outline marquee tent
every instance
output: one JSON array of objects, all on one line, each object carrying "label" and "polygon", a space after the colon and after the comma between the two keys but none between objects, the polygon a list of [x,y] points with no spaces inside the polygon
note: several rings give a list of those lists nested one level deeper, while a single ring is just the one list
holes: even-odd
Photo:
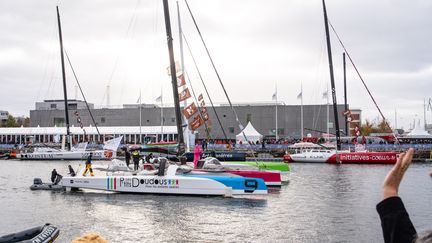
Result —
[{"label": "marquee tent", "polygon": [[[236,135],[236,143],[240,143],[240,141],[243,143],[247,143],[246,141],[250,142],[254,142],[258,141],[262,142],[263,137],[253,126],[249,121],[247,125],[243,130],[243,131]],[[246,134],[246,139],[245,137]]]}]

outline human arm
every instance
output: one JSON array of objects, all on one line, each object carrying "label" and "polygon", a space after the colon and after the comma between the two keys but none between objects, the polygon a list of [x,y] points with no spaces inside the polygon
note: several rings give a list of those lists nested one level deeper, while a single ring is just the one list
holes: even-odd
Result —
[{"label": "human arm", "polygon": [[376,207],[379,214],[385,242],[412,242],[416,237],[416,231],[412,223],[401,199],[398,195],[399,186],[403,178],[405,172],[411,163],[414,151],[413,149],[409,149],[407,153],[401,153],[396,163],[392,169],[387,175],[383,184],[383,200]]}]

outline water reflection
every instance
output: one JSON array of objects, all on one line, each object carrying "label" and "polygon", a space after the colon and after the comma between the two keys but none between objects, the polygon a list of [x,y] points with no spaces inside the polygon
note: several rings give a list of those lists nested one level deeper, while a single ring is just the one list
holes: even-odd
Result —
[{"label": "water reflection", "polygon": [[[279,189],[271,191],[269,195],[246,196],[234,198],[189,196],[122,194],[107,192],[102,193],[90,190],[74,192],[30,191],[29,187],[34,177],[40,177],[45,181],[49,180],[50,172],[55,167],[61,175],[67,173],[67,162],[43,162],[9,161],[0,164],[0,218],[4,220],[0,224],[0,235],[49,222],[61,228],[60,242],[67,242],[76,237],[87,232],[98,232],[112,242],[175,241],[272,241],[295,242],[382,242],[380,223],[375,210],[375,204],[381,200],[381,183],[390,166],[343,165],[339,166],[321,164],[292,164],[292,171],[288,177],[290,183]],[[401,194],[413,221],[419,232],[429,228],[431,210],[429,206],[432,199],[432,182],[427,173],[431,169],[431,164],[414,164],[407,174],[401,189]],[[71,162],[75,166],[80,162]]]}]

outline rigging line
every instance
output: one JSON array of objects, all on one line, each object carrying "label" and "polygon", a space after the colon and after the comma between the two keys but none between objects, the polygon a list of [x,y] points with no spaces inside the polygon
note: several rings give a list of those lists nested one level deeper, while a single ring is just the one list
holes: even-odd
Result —
[{"label": "rigging line", "polygon": [[213,60],[210,54],[206,44],[204,40],[200,30],[198,26],[187,1],[188,0],[185,0],[185,2],[191,17],[193,21],[199,35],[203,44],[207,54],[215,72],[221,86],[227,99],[232,110],[238,123],[241,130],[243,130],[244,127],[243,126],[239,120],[238,116],[235,110],[234,109],[231,101],[224,86],[219,74],[217,70]]},{"label": "rigging line", "polygon": [[[212,58],[205,42],[192,12],[187,1],[188,0],[185,0],[185,2],[191,17],[193,21],[197,31],[205,48],[207,54],[215,72],[220,84],[229,103],[231,109],[239,126],[239,127],[244,138],[248,141],[247,137],[244,131],[244,128],[238,117],[237,113],[234,108],[225,88],[219,74]],[[252,153],[257,164],[258,166],[258,162],[256,157],[254,153]],[[252,146],[249,141],[248,144]]]},{"label": "rigging line", "polygon": [[190,79],[189,75],[185,70],[185,73],[192,91],[193,97],[197,105],[198,111],[199,111],[199,115],[204,122],[205,128],[207,135],[207,139],[212,139],[211,137],[207,123],[207,122],[204,118],[203,113],[201,107],[198,102],[197,97],[193,88],[192,83]]},{"label": "rigging line", "polygon": [[344,50],[350,61],[356,72],[358,76],[362,82],[365,88],[372,100],[377,109],[386,125],[390,130],[396,141],[396,143],[399,143],[399,141],[395,134],[393,130],[388,123],[387,120],[383,114],[377,103],[371,93],[364,80],[356,66],[353,61],[350,55],[342,41],[338,34],[333,26],[330,21],[328,21],[339,42]]},{"label": "rigging line", "polygon": [[218,123],[220,126],[224,136],[227,141],[228,139],[225,130],[222,125],[221,121],[219,117],[209,93],[207,87],[204,82],[203,78],[200,71],[198,67],[195,59],[188,42],[183,32],[182,33],[183,37],[188,48],[190,54],[194,63],[196,69],[201,81],[202,85],[203,85],[208,98],[211,104],[213,111],[214,112],[217,119]]},{"label": "rigging line", "polygon": [[101,136],[101,135],[98,128],[97,123],[96,123],[92,113],[89,106],[82,89],[77,77],[77,76],[71,62],[66,50],[64,47],[64,51],[66,55],[68,62],[71,68],[72,72],[80,90],[81,94],[82,95],[85,102],[85,103],[90,115],[93,122],[97,131],[98,135]]},{"label": "rigging line", "polygon": [[[129,37],[131,29],[135,26],[136,19],[137,13],[136,15],[138,7],[140,6],[141,0],[137,0],[133,14],[128,24],[127,30],[125,34],[124,40],[125,40]],[[112,71],[111,72],[108,81],[107,86],[110,85],[113,79],[114,75],[117,70],[118,64],[119,64],[120,54],[117,54]],[[102,105],[107,95],[105,92],[104,95],[102,99],[101,103]]]}]

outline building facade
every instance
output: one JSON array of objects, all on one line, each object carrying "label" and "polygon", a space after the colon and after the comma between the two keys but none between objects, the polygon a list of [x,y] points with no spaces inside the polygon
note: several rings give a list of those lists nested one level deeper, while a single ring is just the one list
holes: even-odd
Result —
[{"label": "building facade", "polygon": [[[267,104],[238,104],[234,106],[239,122],[244,126],[250,121],[258,132],[259,132],[266,138],[274,138],[276,133],[276,108],[278,116],[277,121],[278,138],[299,138],[302,136],[301,125],[301,111],[302,107],[299,105],[290,105],[269,103]],[[91,112],[95,120],[97,126],[161,126],[161,112],[163,112],[163,126],[176,126],[176,121],[174,107],[162,107],[152,104],[135,105],[124,105],[123,108],[109,109],[105,108],[101,109],[94,109],[92,104],[90,104]],[[233,111],[229,106],[221,105],[207,108],[212,123],[209,134],[211,139],[235,139],[235,136],[241,132],[241,130]],[[309,134],[312,136],[319,136],[327,131],[327,119],[329,120],[330,133],[335,133],[334,119],[333,114],[333,106],[329,104],[330,114],[327,118],[327,105],[303,105],[303,136],[305,137]],[[64,126],[64,106],[61,100],[47,101],[36,103],[36,109],[30,111],[31,127],[43,127]],[[77,106],[69,106],[69,111],[70,125],[79,126],[77,119],[76,112],[77,110],[81,121],[84,126],[95,126],[89,112],[82,101],[75,101]],[[340,130],[345,131],[345,116],[343,115],[344,105],[338,105],[338,117]],[[203,125],[197,131],[196,138],[207,138],[207,133]],[[355,110],[360,117],[361,110]],[[57,104],[55,107],[51,104]]]}]

